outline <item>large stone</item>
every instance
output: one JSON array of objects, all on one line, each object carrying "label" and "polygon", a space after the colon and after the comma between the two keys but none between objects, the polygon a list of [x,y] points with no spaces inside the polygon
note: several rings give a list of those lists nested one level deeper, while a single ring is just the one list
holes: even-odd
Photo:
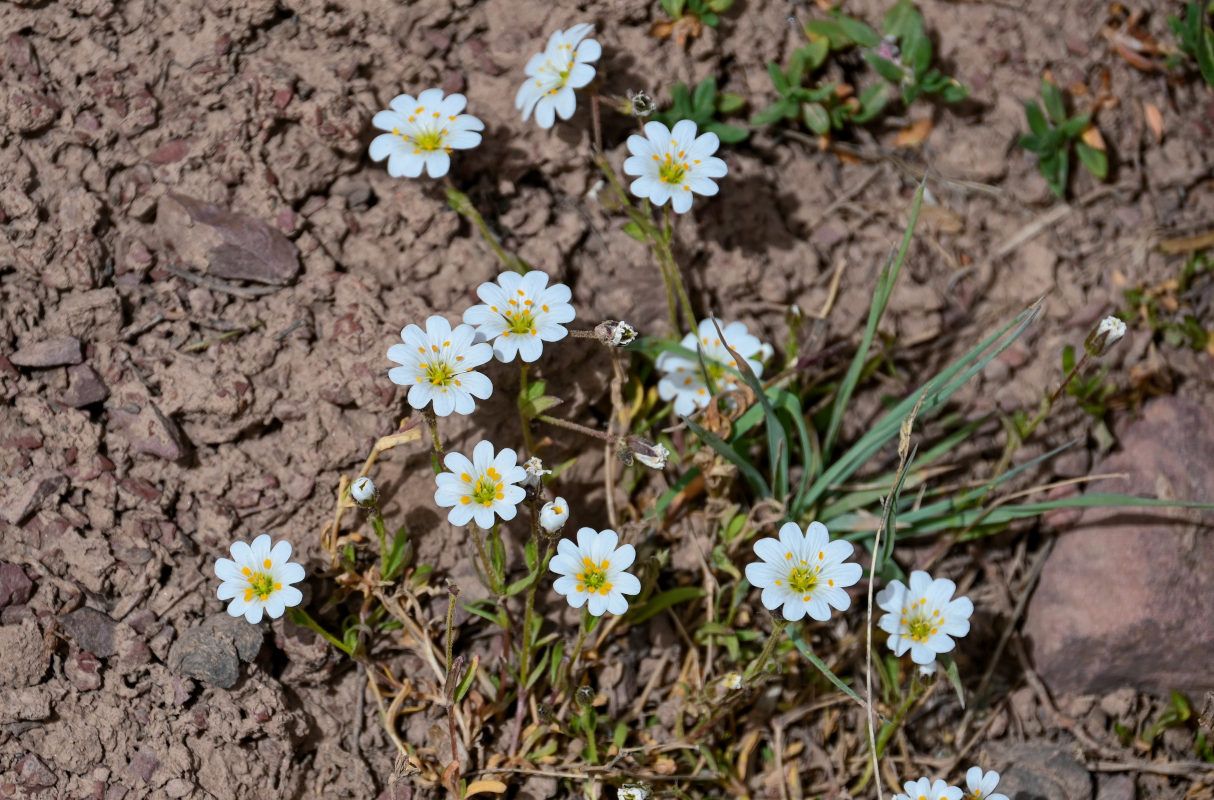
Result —
[{"label": "large stone", "polygon": [[10,492],[8,499],[0,507],[0,518],[13,525],[21,524],[25,519],[37,510],[44,500],[50,497],[59,495],[67,485],[67,477],[59,473],[50,472],[23,480],[13,479],[5,489]]},{"label": "large stone", "polygon": [[186,630],[172,646],[168,655],[168,662],[170,669],[182,676],[199,680],[211,685],[226,689],[235,685],[240,675],[240,664],[237,645],[232,637],[213,627],[203,625]]},{"label": "large stone", "polygon": [[[1163,508],[1085,509],[1073,531],[1061,535],[1044,568],[1027,613],[1025,630],[1031,641],[1037,670],[1055,690],[1098,693],[1125,685],[1157,693],[1175,689],[1195,693],[1214,687],[1214,569],[1214,512]],[[1094,468],[1093,473],[1127,473],[1128,481],[1104,481],[1098,490],[1175,500],[1214,501],[1214,415],[1190,401],[1170,396],[1153,401],[1121,437],[1122,449]]]},{"label": "large stone", "polygon": [[27,602],[33,594],[34,585],[21,566],[17,564],[0,561],[0,608],[11,605],[21,605]]},{"label": "large stone", "polygon": [[220,278],[252,281],[265,284],[284,285],[293,281],[300,268],[298,249],[281,232],[267,222],[183,195],[171,193],[161,198],[158,206],[156,223],[163,247],[172,250],[185,265]]},{"label": "large stone", "polygon": [[62,395],[61,400],[65,405],[75,408],[80,408],[106,399],[109,393],[105,385],[95,371],[87,364],[79,364],[68,369],[69,385]]},{"label": "large stone", "polygon": [[1014,800],[1091,800],[1093,794],[1091,777],[1085,768],[1067,752],[1067,748],[1054,742],[1028,741],[1029,742],[1001,743],[988,749],[992,760],[988,767],[999,766],[1000,777],[997,791]]},{"label": "large stone", "polygon": [[84,359],[81,343],[78,339],[71,337],[59,337],[35,342],[22,347],[12,353],[9,359],[14,365],[35,368],[46,368],[80,363]]},{"label": "large stone", "polygon": [[169,461],[180,460],[189,450],[179,426],[170,418],[166,416],[153,404],[149,402],[139,407],[136,413],[126,407],[111,409],[112,419],[116,430],[121,431],[130,442],[134,452],[154,455]]},{"label": "large stone", "polygon": [[104,612],[88,607],[82,607],[65,615],[60,618],[60,625],[69,638],[82,650],[100,658],[109,658],[117,652],[115,644],[115,630],[118,623]]}]

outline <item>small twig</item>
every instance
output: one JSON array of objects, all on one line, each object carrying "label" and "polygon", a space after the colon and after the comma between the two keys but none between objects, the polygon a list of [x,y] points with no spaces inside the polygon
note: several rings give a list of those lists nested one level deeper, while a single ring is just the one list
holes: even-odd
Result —
[{"label": "small twig", "polygon": [[243,287],[194,274],[170,264],[165,264],[163,267],[167,272],[204,288],[222,292],[247,299],[253,299],[279,291],[282,287],[271,286],[259,287]]}]

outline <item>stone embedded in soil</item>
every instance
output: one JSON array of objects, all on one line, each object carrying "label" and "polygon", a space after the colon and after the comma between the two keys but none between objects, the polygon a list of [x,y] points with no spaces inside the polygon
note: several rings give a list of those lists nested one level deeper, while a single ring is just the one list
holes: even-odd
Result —
[{"label": "stone embedded in soil", "polygon": [[118,623],[103,612],[89,607],[83,607],[61,617],[59,621],[61,627],[70,639],[82,650],[100,658],[108,658],[117,652],[115,645],[115,629]]},{"label": "stone embedded in soil", "polygon": [[14,351],[8,358],[16,366],[36,368],[47,368],[81,363],[83,356],[81,342],[73,337],[58,337],[29,344]]},{"label": "stone embedded in soil", "polygon": [[183,195],[172,193],[161,198],[158,206],[156,223],[162,246],[174,251],[183,264],[216,277],[276,285],[286,285],[293,281],[300,269],[298,248],[277,229],[267,222]]},{"label": "stone embedded in soil", "polygon": [[183,676],[196,679],[220,688],[231,688],[237,681],[241,672],[237,646],[231,637],[212,627],[199,626],[188,630],[173,644],[168,656],[169,668]]},{"label": "stone embedded in soil", "polygon": [[108,396],[109,392],[99,376],[88,364],[79,364],[68,369],[69,385],[61,397],[61,401],[64,405],[74,408],[81,408],[88,405],[105,400]]},{"label": "stone embedded in soil", "polygon": [[10,625],[0,626],[0,686],[22,687],[35,685],[41,682],[46,672],[49,661],[50,650],[44,645],[42,634],[37,624],[30,619],[19,625]]},{"label": "stone embedded in soil", "polygon": [[264,641],[264,631],[261,626],[249,624],[243,617],[234,617],[223,611],[212,615],[202,622],[201,627],[218,632],[232,639],[241,661],[252,662],[259,653]]},{"label": "stone embedded in soil", "polygon": [[41,759],[33,753],[27,753],[19,762],[17,766],[18,783],[27,790],[38,790],[50,788],[56,784],[56,777]]},{"label": "stone embedded in soil", "polygon": [[1062,746],[1052,742],[1030,741],[989,748],[996,763],[987,764],[985,768],[1008,766],[1001,770],[998,791],[1015,800],[1092,800],[1092,778],[1083,765],[1070,756]]},{"label": "stone embedded in soil", "polygon": [[21,566],[8,562],[0,561],[0,608],[12,605],[20,605],[26,603],[33,594],[34,585]]},{"label": "stone embedded in soil", "polygon": [[172,419],[166,416],[153,404],[147,403],[134,413],[127,408],[111,408],[111,414],[115,429],[123,433],[130,442],[133,450],[137,453],[151,454],[169,461],[180,460],[187,453],[187,447],[180,429]]},{"label": "stone embedded in soil", "polygon": [[19,525],[29,516],[36,511],[41,503],[49,497],[57,495],[66,487],[67,479],[64,475],[57,473],[46,473],[36,478],[31,478],[21,481],[15,480],[6,487],[6,493],[10,493],[8,499],[0,509],[0,517],[12,525]]},{"label": "stone embedded in soil", "polygon": [[[1214,671],[1210,671],[1210,653],[1214,651],[1214,616],[1210,612],[1210,599],[1214,594],[1214,575],[1207,566],[1214,562],[1214,538],[1209,529],[1214,517],[1211,512],[1177,509],[1090,509],[1085,510],[1074,530],[1061,535],[1046,564],[1028,610],[1025,626],[1039,673],[1055,691],[1101,692],[1125,685],[1148,691],[1197,691],[1214,687]],[[1214,415],[1188,400],[1167,396],[1148,404],[1142,418],[1130,424],[1121,438],[1122,449],[1094,467],[1094,473],[1127,473],[1128,481],[1108,482],[1097,490],[1177,500],[1210,501],[1214,496]]]}]

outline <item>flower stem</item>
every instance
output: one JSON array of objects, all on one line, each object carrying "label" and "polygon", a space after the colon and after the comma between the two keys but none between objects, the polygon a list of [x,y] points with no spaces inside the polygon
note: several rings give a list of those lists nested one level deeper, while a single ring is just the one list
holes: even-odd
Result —
[{"label": "flower stem", "polygon": [[528,456],[535,456],[535,449],[531,431],[531,418],[528,413],[529,403],[529,364],[520,359],[520,385],[518,399],[518,404],[524,447]]},{"label": "flower stem", "polygon": [[456,189],[448,176],[446,194],[449,203],[456,212],[472,221],[488,245],[506,268],[525,274],[528,270],[526,264],[516,256],[507,252],[489,229],[487,223],[466,194]]},{"label": "flower stem", "polygon": [[467,526],[475,541],[479,557],[485,572],[485,576],[490,585],[489,587],[495,596],[500,594],[495,574],[484,542],[480,534],[480,528],[474,522],[470,522]]},{"label": "flower stem", "polygon": [[303,609],[299,607],[293,607],[286,610],[290,618],[295,624],[311,629],[331,644],[352,658],[354,657],[354,650],[327,631]]},{"label": "flower stem", "polygon": [[534,418],[539,421],[543,422],[587,435],[614,444],[618,437],[583,425],[566,420],[556,418],[546,414],[539,414]]},{"label": "flower stem", "polygon": [[780,620],[772,617],[773,629],[759,656],[747,669],[743,677],[743,684],[747,683],[757,676],[773,653],[777,644],[782,637],[787,624],[784,620]]},{"label": "flower stem", "polygon": [[[520,662],[520,677],[519,696],[522,697],[527,690],[531,667],[533,645],[532,628],[534,624],[534,603],[539,583],[538,574],[526,591]],[[539,499],[538,494],[532,508],[532,540],[535,544],[537,556],[539,552]],[[551,553],[551,542],[545,544],[543,556],[537,563],[537,570],[541,572],[546,569]]]},{"label": "flower stem", "polygon": [[432,408],[426,408],[422,413],[431,434],[432,444],[432,467],[436,476],[443,471],[441,464],[442,457],[444,452],[438,428],[437,417]]}]

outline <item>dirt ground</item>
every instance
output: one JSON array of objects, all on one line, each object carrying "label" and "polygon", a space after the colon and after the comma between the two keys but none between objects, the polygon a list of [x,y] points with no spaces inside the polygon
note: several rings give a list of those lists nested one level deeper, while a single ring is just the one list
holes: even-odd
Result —
[{"label": "dirt ground", "polygon": [[[313,576],[327,565],[317,534],[331,515],[337,478],[358,468],[374,440],[393,431],[408,409],[383,356],[404,325],[436,312],[453,319],[500,267],[477,233],[447,206],[435,181],[394,179],[366,156],[372,115],[397,94],[437,86],[462,93],[486,126],[482,147],[453,156],[452,181],[470,195],[508,248],[571,287],[582,328],[615,317],[653,334],[667,334],[664,294],[649,254],[600,203],[584,97],[574,118],[548,133],[520,120],[512,104],[524,63],[553,29],[592,20],[605,53],[598,67],[603,95],[646,89],[665,100],[671,84],[712,75],[758,110],[774,98],[764,62],[783,61],[802,40],[798,24],[821,12],[810,2],[743,0],[684,50],[648,35],[661,9],[647,0],[565,3],[507,0],[264,0],[169,4],[146,0],[22,0],[0,4],[0,396],[0,560],[21,569],[0,583],[0,797],[405,797],[429,794],[405,781],[389,788],[395,752],[372,712],[363,674],[303,629],[275,620],[258,657],[227,690],[181,676],[170,653],[186,632],[221,612],[211,566],[235,538],[288,537]],[[843,141],[857,154],[844,158],[769,127],[720,153],[730,167],[719,194],[678,221],[678,254],[698,309],[741,319],[774,344],[787,339],[786,308],[821,309],[836,271],[844,272],[820,343],[851,342],[862,327],[877,270],[904,228],[909,199],[925,166],[931,195],[884,330],[903,345],[897,393],[1042,296],[1045,310],[1029,335],[958,396],[959,413],[1033,407],[1058,372],[1059,351],[1123,304],[1124,288],[1174,279],[1185,256],[1159,252],[1159,241],[1207,231],[1214,211],[1214,91],[1132,68],[1100,34],[1110,10],[1097,0],[994,2],[920,2],[944,67],[972,90],[957,108],[921,103]],[[1096,117],[1114,165],[1107,184],[1077,172],[1069,205],[1057,202],[1016,139],[1045,69],[1064,87],[1108,88],[1115,100]],[[1153,716],[1162,702],[1147,695],[1057,697],[1062,716],[1042,712],[1033,688],[1011,681],[982,747],[1070,741],[1062,720],[1079,719],[1100,742],[1115,741],[1107,719]],[[419,445],[389,454],[379,466],[387,513],[419,532],[416,558],[477,595],[465,552],[433,505],[428,453]],[[1112,410],[1113,431],[1152,393],[1177,393],[1213,409],[1211,354],[1161,345],[1139,324],[1108,362],[1121,399]],[[187,219],[205,203],[232,210],[251,239],[279,230],[293,245],[250,267],[257,280],[199,274]],[[573,339],[541,363],[538,373],[565,388],[569,418],[603,413],[610,372]],[[1084,798],[1186,797],[1181,780],[1165,772],[1096,770]],[[509,389],[448,429],[454,450],[516,425]],[[585,458],[561,478],[560,491],[602,508],[601,463]],[[848,782],[804,754],[801,783],[840,798]],[[1031,555],[1042,539],[1031,529],[985,553],[1002,564]],[[1089,428],[1083,414],[1070,411],[1023,456]],[[608,116],[603,139],[618,170],[631,120]],[[894,149],[896,132],[929,115],[935,125],[919,147]],[[1093,437],[1058,473],[1081,476],[1106,443]],[[880,408],[878,394],[861,398],[843,436],[855,436]],[[530,776],[514,797],[559,796],[555,779]],[[420,713],[401,736],[425,747],[435,718]],[[886,3],[848,0],[847,12],[876,23]],[[1156,3],[1143,26],[1164,40],[1166,3]],[[1162,138],[1150,128],[1145,103],[1162,112]],[[755,778],[755,796],[781,796],[772,783]],[[402,654],[393,669],[410,675],[417,660]],[[922,750],[940,758],[949,747],[938,738]],[[318,576],[304,596],[333,588]],[[677,571],[681,538],[669,532]]]}]

